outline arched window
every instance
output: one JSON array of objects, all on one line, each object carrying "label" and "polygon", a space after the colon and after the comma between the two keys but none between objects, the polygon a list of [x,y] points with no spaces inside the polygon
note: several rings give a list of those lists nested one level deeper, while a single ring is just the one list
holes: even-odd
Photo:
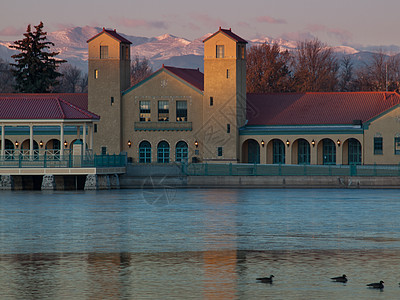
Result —
[{"label": "arched window", "polygon": [[331,140],[329,139],[324,139],[323,142],[323,164],[326,165],[331,165],[336,164],[336,147],[335,143]]},{"label": "arched window", "polygon": [[157,162],[160,163],[169,163],[170,153],[170,149],[169,145],[166,141],[162,141],[158,144],[157,155]]},{"label": "arched window", "polygon": [[142,141],[139,145],[139,163],[151,163],[151,144],[147,141]]},{"label": "arched window", "polygon": [[182,141],[181,141],[176,144],[176,161],[179,162],[187,162],[188,158],[188,146],[186,142]]},{"label": "arched window", "polygon": [[299,139],[298,142],[298,164],[310,164],[310,146],[308,142],[304,139]]},{"label": "arched window", "polygon": [[273,141],[273,164],[285,164],[285,146],[284,144],[281,140],[275,139]]}]

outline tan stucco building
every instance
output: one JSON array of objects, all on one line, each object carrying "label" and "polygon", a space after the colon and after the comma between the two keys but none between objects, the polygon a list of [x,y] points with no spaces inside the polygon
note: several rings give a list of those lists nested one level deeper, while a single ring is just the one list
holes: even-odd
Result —
[{"label": "tan stucco building", "polygon": [[220,28],[217,32],[204,40],[204,74],[195,69],[187,69],[164,66],[137,85],[129,87],[129,42],[114,31],[104,30],[89,41],[89,110],[102,116],[95,134],[95,151],[114,153],[125,151],[133,162],[144,163],[165,163],[174,161],[236,163],[301,164],[398,164],[400,160],[400,96],[396,93],[315,93],[293,94],[246,94],[246,41],[229,30]]},{"label": "tan stucco building", "polygon": [[[72,129],[70,138],[62,129],[39,136],[39,132],[21,138],[24,133],[6,130],[2,137],[3,153],[17,140],[25,142],[24,149],[32,144],[37,146],[39,138],[47,148],[62,148],[63,140],[68,146],[77,138],[83,139],[96,154],[118,154],[126,151],[129,161],[142,164],[181,162],[288,164],[334,165],[361,164],[400,164],[400,95],[393,92],[247,94],[246,89],[246,41],[228,29],[220,29],[204,40],[204,74],[198,70],[164,66],[136,85],[130,86],[130,42],[115,31],[105,29],[88,41],[89,61],[89,85],[88,94],[62,95],[69,102],[93,115],[82,121]],[[25,99],[35,95],[23,95]],[[20,119],[23,124],[27,124],[27,120]],[[4,123],[8,120],[0,116]]]}]

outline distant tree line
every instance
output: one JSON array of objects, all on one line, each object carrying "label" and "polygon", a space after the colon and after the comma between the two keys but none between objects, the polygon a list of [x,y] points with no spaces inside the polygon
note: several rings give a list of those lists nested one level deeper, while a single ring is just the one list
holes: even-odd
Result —
[{"label": "distant tree line", "polygon": [[282,51],[278,44],[263,44],[250,47],[247,54],[247,92],[251,93],[294,92],[340,92],[363,91],[400,91],[400,58],[396,56],[389,56],[382,52],[375,53],[371,63],[366,63],[359,68],[355,68],[349,56],[344,56],[342,60],[337,59],[331,48],[317,39],[306,41],[298,42],[296,50],[292,52]]}]

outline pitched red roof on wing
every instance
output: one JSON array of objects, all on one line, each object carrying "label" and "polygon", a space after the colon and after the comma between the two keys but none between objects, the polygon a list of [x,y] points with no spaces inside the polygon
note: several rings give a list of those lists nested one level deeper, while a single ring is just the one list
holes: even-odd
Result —
[{"label": "pitched red roof on wing", "polygon": [[32,99],[34,98],[55,97],[66,101],[80,108],[87,110],[88,108],[88,94],[86,93],[50,93],[52,94],[46,93],[37,93],[33,94],[27,93],[0,93],[0,98],[7,96],[9,96],[15,98],[24,98],[28,97]]},{"label": "pitched red roof on wing", "polygon": [[[34,120],[52,119],[69,120],[77,119],[97,120],[101,117],[92,113],[85,109],[65,100],[66,98],[59,97],[60,94],[0,94],[0,119],[7,120],[21,120],[25,119]],[[70,95],[71,99],[73,99],[72,94]]]},{"label": "pitched red roof on wing", "polygon": [[204,74],[197,69],[177,68],[178,67],[163,66],[163,68],[167,70],[185,81],[198,89],[202,91],[204,90]]},{"label": "pitched red roof on wing", "polygon": [[204,42],[206,41],[220,32],[221,32],[231,38],[237,42],[242,43],[246,43],[248,42],[231,31],[231,29],[222,29],[220,26],[219,30],[202,41]]},{"label": "pitched red roof on wing", "polygon": [[353,93],[291,93],[269,94],[247,94],[247,113],[248,125],[311,125],[320,124],[324,125],[331,124],[352,124],[354,120],[368,121],[372,118],[377,116],[392,107],[400,103],[400,95],[393,92],[355,92]]},{"label": "pitched red roof on wing", "polygon": [[103,33],[105,33],[109,35],[119,41],[123,43],[132,44],[131,42],[117,33],[116,30],[108,30],[103,27],[103,31],[102,31],[93,37],[86,41],[89,42],[97,37]]}]

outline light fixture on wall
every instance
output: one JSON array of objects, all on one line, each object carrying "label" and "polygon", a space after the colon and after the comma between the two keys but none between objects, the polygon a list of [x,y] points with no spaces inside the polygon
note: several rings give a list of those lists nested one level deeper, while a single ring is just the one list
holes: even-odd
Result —
[{"label": "light fixture on wall", "polygon": [[340,148],[341,142],[338,138],[337,142],[338,148],[339,146]]},{"label": "light fixture on wall", "polygon": [[199,145],[197,140],[195,140],[194,144],[196,148],[198,148],[198,144]]},{"label": "light fixture on wall", "polygon": [[65,149],[68,145],[68,143],[65,139],[64,144]]},{"label": "light fixture on wall", "polygon": [[43,146],[43,142],[42,139],[39,143],[40,148],[44,147]]},{"label": "light fixture on wall", "polygon": [[265,145],[265,143],[263,139],[261,142],[262,147],[266,146]]},{"label": "light fixture on wall", "polygon": [[132,145],[132,144],[130,140],[128,140],[127,144],[130,149]]},{"label": "light fixture on wall", "polygon": [[19,143],[16,139],[15,143],[15,147],[18,148],[19,147]]},{"label": "light fixture on wall", "polygon": [[291,146],[290,145],[290,141],[288,139],[286,142],[287,147]]},{"label": "light fixture on wall", "polygon": [[315,141],[314,138],[311,142],[312,146],[315,147]]}]

